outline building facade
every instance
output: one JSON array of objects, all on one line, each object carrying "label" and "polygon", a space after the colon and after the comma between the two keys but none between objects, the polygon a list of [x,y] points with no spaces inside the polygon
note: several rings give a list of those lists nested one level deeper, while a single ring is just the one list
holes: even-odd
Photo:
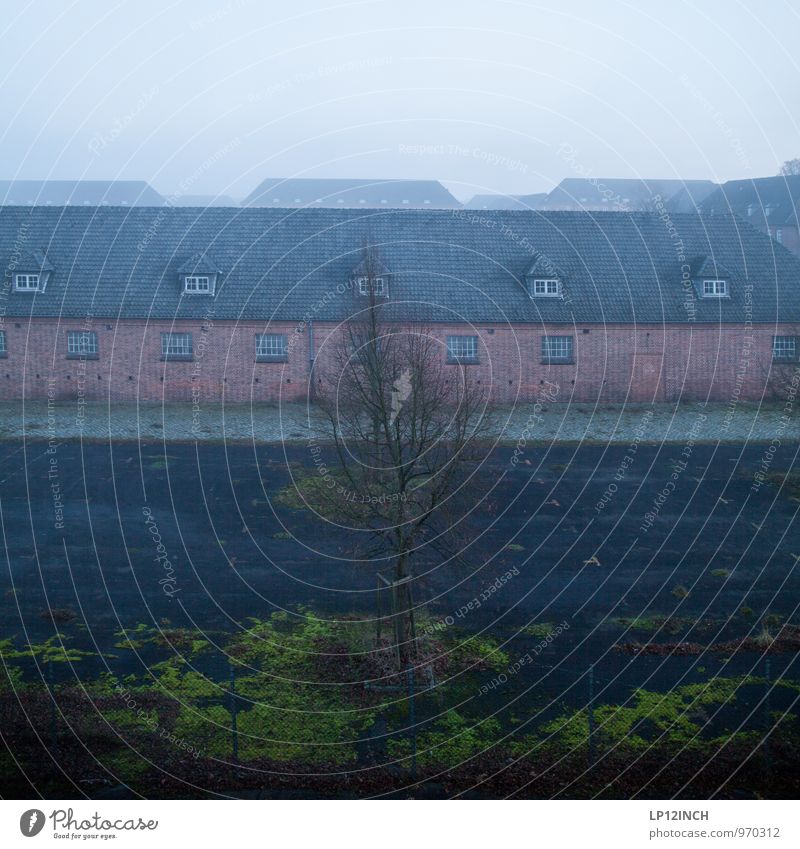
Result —
[{"label": "building facade", "polygon": [[[641,213],[576,213],[312,210],[7,208],[0,212],[0,240],[5,271],[0,299],[0,398],[83,400],[88,402],[301,401],[312,395],[346,323],[364,311],[370,286],[399,332],[425,332],[441,343],[443,363],[467,367],[499,405],[533,401],[599,403],[761,400],[780,393],[775,384],[796,370],[800,348],[800,262],[735,217],[664,216]],[[360,265],[365,243],[381,258],[381,272],[366,279]]]}]

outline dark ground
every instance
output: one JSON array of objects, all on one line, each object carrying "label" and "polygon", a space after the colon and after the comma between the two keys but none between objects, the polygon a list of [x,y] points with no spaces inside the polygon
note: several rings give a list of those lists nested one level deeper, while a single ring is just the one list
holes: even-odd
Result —
[{"label": "dark ground", "polygon": [[[508,462],[513,449],[496,449],[480,475],[487,497],[470,517],[476,541],[462,552],[470,566],[417,563],[416,598],[435,620],[452,616],[459,628],[498,636],[512,659],[532,649],[538,639],[519,630],[533,622],[568,622],[571,627],[486,705],[489,712],[535,691],[535,701],[518,703],[522,714],[544,704],[579,707],[586,703],[587,667],[595,662],[598,701],[621,701],[634,685],[662,691],[713,675],[763,674],[763,651],[695,656],[636,656],[613,650],[614,644],[635,641],[715,643],[758,633],[768,615],[775,622],[798,622],[800,533],[797,444],[783,445],[772,454],[768,444],[689,446],[687,467],[678,465],[684,445],[640,446],[632,456],[626,446],[528,446],[516,468]],[[48,610],[69,609],[77,614],[77,646],[104,651],[113,646],[115,630],[164,621],[212,632],[233,631],[237,622],[304,605],[325,616],[375,612],[375,566],[353,563],[356,535],[273,501],[276,493],[291,483],[291,475],[314,469],[311,455],[305,447],[64,442],[49,451],[47,442],[0,442],[0,511],[5,559],[0,589],[0,638],[39,641],[55,632]],[[169,598],[143,508],[148,508],[173,567]],[[678,626],[644,635],[620,621],[646,616],[670,616]],[[799,678],[795,651],[772,656],[771,677]],[[511,568],[520,571],[472,611],[458,617],[459,611]],[[669,481],[675,484],[650,528],[642,530],[644,517]],[[726,727],[753,719],[755,696]],[[767,456],[769,480],[753,489],[754,477]],[[611,486],[617,487],[601,511],[595,509]],[[775,708],[788,711],[793,702],[787,695]]]}]

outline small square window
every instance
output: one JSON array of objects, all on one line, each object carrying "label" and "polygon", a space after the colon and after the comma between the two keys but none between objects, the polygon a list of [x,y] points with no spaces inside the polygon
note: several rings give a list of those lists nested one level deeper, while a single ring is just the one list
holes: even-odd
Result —
[{"label": "small square window", "polygon": [[542,362],[545,364],[562,363],[573,363],[573,336],[545,336],[541,338],[542,356]]},{"label": "small square window", "polygon": [[447,336],[447,354],[448,362],[455,363],[478,363],[478,336]]},{"label": "small square window", "polygon": [[211,292],[211,278],[208,276],[193,276],[186,276],[184,282],[184,292],[189,293],[193,293],[206,294]]},{"label": "small square window", "polygon": [[552,278],[547,279],[534,279],[530,290],[533,297],[560,297],[560,283],[558,279]]},{"label": "small square window", "polygon": [[775,336],[773,339],[773,359],[777,361],[797,361],[797,337],[791,336]]},{"label": "small square window", "polygon": [[192,333],[161,333],[161,347],[162,359],[167,360],[191,360],[193,355],[192,338]]},{"label": "small square window", "polygon": [[98,354],[98,342],[96,332],[78,331],[69,331],[67,334],[67,357],[96,357]]},{"label": "small square window", "polygon": [[15,289],[18,291],[38,291],[40,286],[40,274],[15,274]]},{"label": "small square window", "polygon": [[257,361],[286,361],[287,357],[287,339],[286,335],[280,334],[260,334],[255,336],[255,352]]},{"label": "small square window", "polygon": [[[376,296],[384,296],[386,293],[386,282],[384,277],[376,277],[372,279],[372,290]],[[369,294],[369,287],[370,279],[367,277],[359,277],[357,281],[360,294],[365,296]]]},{"label": "small square window", "polygon": [[703,280],[703,297],[707,297],[711,298],[718,297],[726,297],[728,293],[727,288],[727,281],[723,279],[718,279],[708,280]]}]

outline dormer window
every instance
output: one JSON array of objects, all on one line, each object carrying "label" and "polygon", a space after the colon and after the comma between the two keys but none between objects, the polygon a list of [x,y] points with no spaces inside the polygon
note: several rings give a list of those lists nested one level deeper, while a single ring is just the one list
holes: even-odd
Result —
[{"label": "dormer window", "polygon": [[530,284],[530,293],[532,297],[560,297],[561,293],[560,286],[560,281],[556,278],[534,278]]},{"label": "dormer window", "polygon": [[217,280],[221,273],[219,269],[206,255],[196,255],[191,258],[178,269],[178,275],[182,285],[182,293],[190,295],[207,295],[214,296],[215,294]]},{"label": "dormer window", "polygon": [[199,293],[208,294],[211,290],[211,281],[209,276],[204,275],[202,276],[186,276],[184,279],[184,292],[189,293]]},{"label": "dormer window", "polygon": [[21,273],[15,275],[14,282],[16,292],[17,291],[39,291],[40,287],[40,275],[31,273]]},{"label": "dormer window", "polygon": [[728,296],[727,281],[723,279],[704,279],[702,282],[703,297],[708,298],[720,298]]},{"label": "dormer window", "polygon": [[[372,290],[376,296],[386,296],[386,281],[384,277],[376,277],[372,279]],[[360,295],[367,296],[370,292],[370,277],[358,277],[357,282]]]}]

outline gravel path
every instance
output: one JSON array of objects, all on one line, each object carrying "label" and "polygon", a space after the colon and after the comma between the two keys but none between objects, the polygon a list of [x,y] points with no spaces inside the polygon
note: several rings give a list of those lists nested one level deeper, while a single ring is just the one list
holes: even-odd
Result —
[{"label": "gravel path", "polygon": [[[240,440],[270,443],[324,438],[325,432],[319,412],[302,404],[271,405],[204,405],[199,411],[190,404],[153,405],[117,404],[87,404],[79,407],[75,402],[0,402],[0,439],[27,437],[68,439],[75,438],[126,440]],[[599,442],[698,442],[791,441],[800,439],[800,417],[786,416],[781,405],[740,404],[736,406],[691,404],[646,406],[642,405],[593,407],[589,405],[522,405],[496,411],[493,432],[505,441],[552,442],[594,441]]]}]

